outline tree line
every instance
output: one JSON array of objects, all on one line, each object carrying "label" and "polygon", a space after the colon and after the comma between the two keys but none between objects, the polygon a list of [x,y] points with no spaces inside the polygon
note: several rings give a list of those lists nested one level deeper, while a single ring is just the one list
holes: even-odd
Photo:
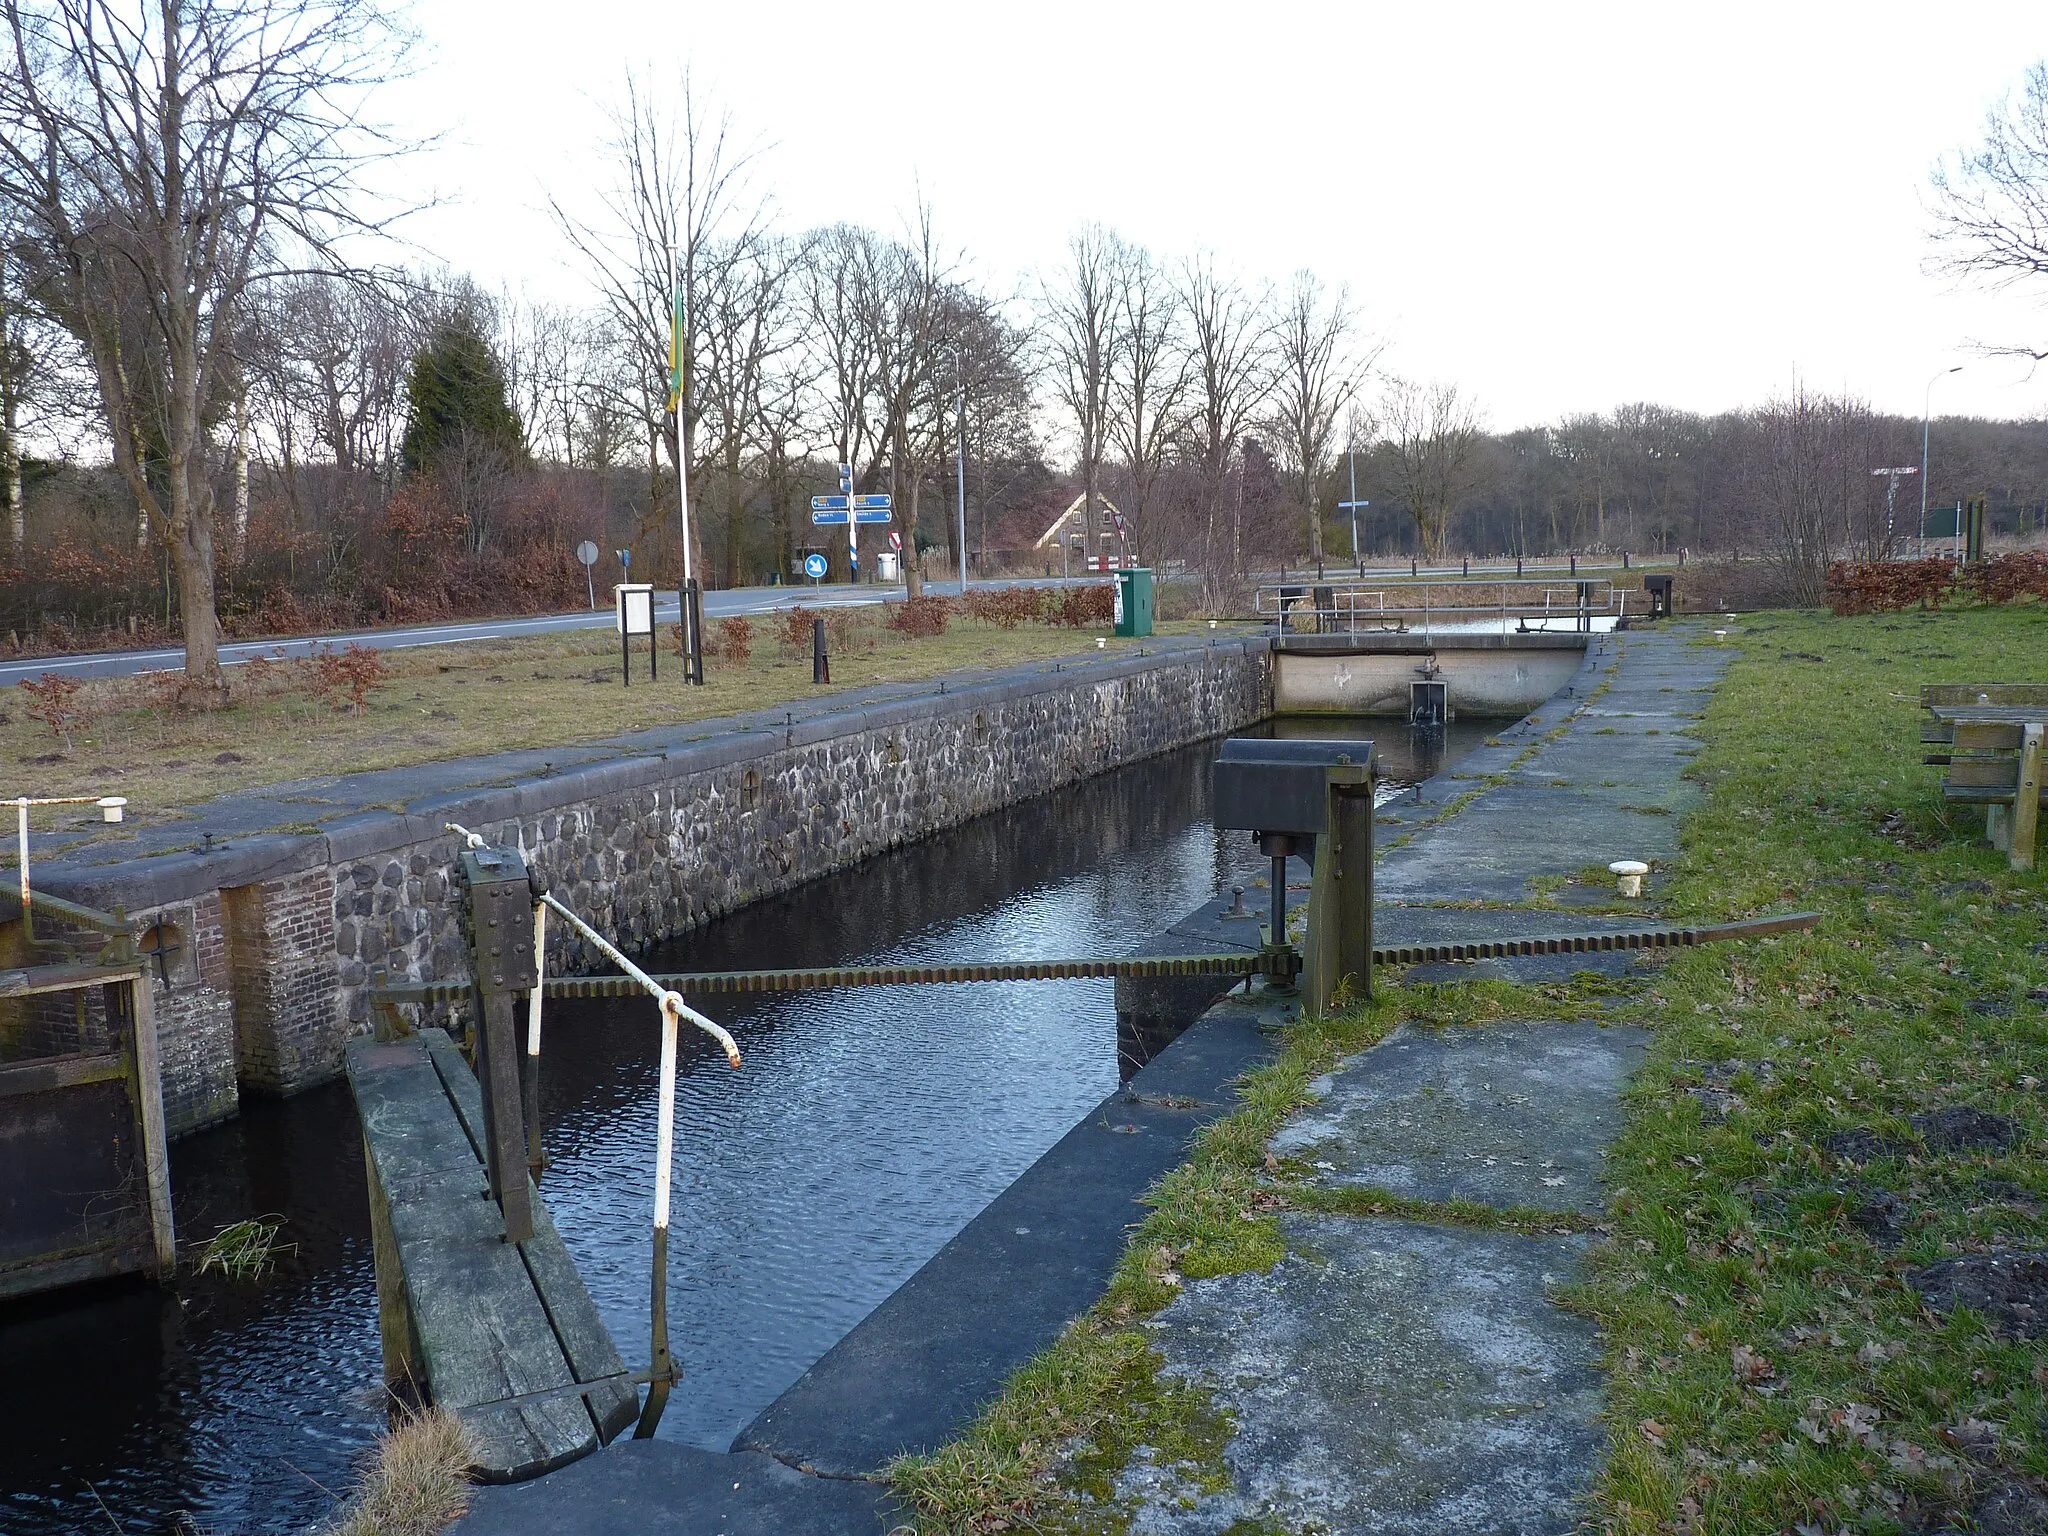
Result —
[{"label": "tree line", "polygon": [[[9,56],[0,66],[0,466],[9,560],[0,583],[10,629],[182,629],[193,687],[218,693],[218,634],[562,605],[581,595],[578,542],[635,552],[634,574],[672,584],[683,566],[680,489],[688,486],[691,567],[712,586],[788,576],[809,547],[849,574],[844,535],[811,526],[808,500],[851,464],[857,490],[892,493],[894,525],[866,533],[865,560],[893,533],[915,596],[929,560],[1062,564],[1078,553],[1128,555],[1198,576],[1211,607],[1228,609],[1253,571],[1412,551],[1425,559],[1599,548],[1767,554],[1801,600],[1814,600],[1833,554],[1889,551],[1918,528],[1920,485],[1870,474],[1915,463],[1919,427],[1850,398],[1806,393],[1711,417],[1644,404],[1497,433],[1465,384],[1395,373],[1353,294],[1302,270],[1278,285],[1245,278],[1211,253],[1159,254],[1103,225],[1084,225],[1051,268],[1010,289],[991,284],[922,203],[888,230],[850,222],[793,231],[773,219],[756,154],[688,78],[627,77],[598,148],[595,197],[556,197],[552,218],[590,297],[564,305],[486,289],[467,276],[378,261],[396,207],[375,192],[407,146],[374,126],[373,102],[410,42],[402,20],[369,0],[173,0],[137,9],[84,0],[0,0]],[[1989,489],[1995,526],[2038,526],[2048,490],[2048,431],[2040,423],[1937,422],[1927,492],[1936,503]],[[1943,184],[1959,247],[1978,259],[2010,193],[1962,163]],[[2022,126],[2041,117],[2046,87],[2005,114]],[[963,552],[952,514],[963,489],[970,513]]]}]

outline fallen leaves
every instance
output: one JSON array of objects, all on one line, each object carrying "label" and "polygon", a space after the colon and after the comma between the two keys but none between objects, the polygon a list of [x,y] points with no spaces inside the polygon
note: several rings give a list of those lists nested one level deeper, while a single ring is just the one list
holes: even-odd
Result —
[{"label": "fallen leaves", "polygon": [[1769,1359],[1745,1343],[1735,1343],[1731,1349],[1731,1367],[1737,1383],[1747,1386],[1767,1381],[1777,1374],[1775,1367]]}]

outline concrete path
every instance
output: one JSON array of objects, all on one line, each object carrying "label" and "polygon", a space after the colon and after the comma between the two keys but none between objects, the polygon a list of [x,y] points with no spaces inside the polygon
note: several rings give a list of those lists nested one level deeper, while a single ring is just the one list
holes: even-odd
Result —
[{"label": "concrete path", "polygon": [[[1167,1374],[1204,1389],[1232,1424],[1221,1467],[1165,1463],[1142,1448],[1116,1481],[1105,1516],[1144,1536],[1214,1536],[1249,1529],[1365,1536],[1462,1531],[1548,1536],[1573,1531],[1604,1442],[1596,1330],[1553,1300],[1579,1270],[1586,1218],[1601,1210],[1603,1153],[1623,1121],[1620,1097],[1648,1042],[1638,1029],[1535,1019],[1438,1030],[1405,1026],[1314,1085],[1315,1099],[1268,1143],[1285,1185],[1315,1190],[1320,1201],[1379,1193],[1447,1208],[1437,1221],[1290,1211],[1281,1218],[1289,1255],[1271,1271],[1194,1281],[1149,1323]],[[1382,928],[1477,935],[1590,925],[1557,897],[1611,901],[1607,891],[1556,887],[1585,866],[1624,857],[1669,861],[1676,853],[1676,818],[1693,796],[1682,776],[1694,745],[1682,734],[1719,676],[1718,659],[1671,632],[1623,633],[1598,644],[1571,691],[1381,816],[1392,839],[1378,874]],[[1601,963],[1624,970],[1636,957],[1621,954],[1414,968],[1424,980],[1490,974],[1535,979]],[[1483,1207],[1516,1210],[1520,1231],[1490,1220]]]}]

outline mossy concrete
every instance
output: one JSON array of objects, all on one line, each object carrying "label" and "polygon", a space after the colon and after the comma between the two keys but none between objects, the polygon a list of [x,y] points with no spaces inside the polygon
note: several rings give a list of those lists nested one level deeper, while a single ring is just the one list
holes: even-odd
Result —
[{"label": "mossy concrete", "polygon": [[1208,1492],[1195,1482],[1196,1471],[1135,1455],[1118,1482],[1116,1501],[1132,1510],[1130,1531],[1147,1536],[1214,1536],[1249,1528],[1359,1533],[1562,1532],[1573,1528],[1574,1503],[1589,1481],[1601,1438],[1597,1340],[1591,1324],[1547,1303],[1547,1293],[1574,1273],[1585,1239],[1575,1236],[1532,1237],[1397,1221],[1289,1214],[1281,1225],[1292,1252],[1275,1270],[1195,1282],[1150,1322],[1167,1374],[1208,1389],[1236,1429],[1222,1453],[1231,1486]]}]

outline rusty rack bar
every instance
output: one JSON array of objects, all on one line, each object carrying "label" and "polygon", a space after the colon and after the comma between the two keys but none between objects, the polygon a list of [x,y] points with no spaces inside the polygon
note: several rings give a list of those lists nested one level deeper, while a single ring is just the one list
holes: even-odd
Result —
[{"label": "rusty rack bar", "polygon": [[[1241,978],[1261,973],[1264,965],[1257,953],[989,962],[975,964],[887,965],[777,970],[652,974],[651,981],[679,993],[758,993],[870,986],[1095,978],[1150,978],[1206,975]],[[1417,944],[1375,948],[1375,967],[1564,954],[1681,948],[1811,929],[1819,920],[1818,913],[1800,913],[1708,926],[1651,928],[1618,932]],[[643,985],[628,976],[552,977],[543,986],[547,998],[596,999],[640,994]],[[466,1001],[472,994],[468,981],[432,983],[396,983],[374,989],[378,1000],[398,1004]]]}]

